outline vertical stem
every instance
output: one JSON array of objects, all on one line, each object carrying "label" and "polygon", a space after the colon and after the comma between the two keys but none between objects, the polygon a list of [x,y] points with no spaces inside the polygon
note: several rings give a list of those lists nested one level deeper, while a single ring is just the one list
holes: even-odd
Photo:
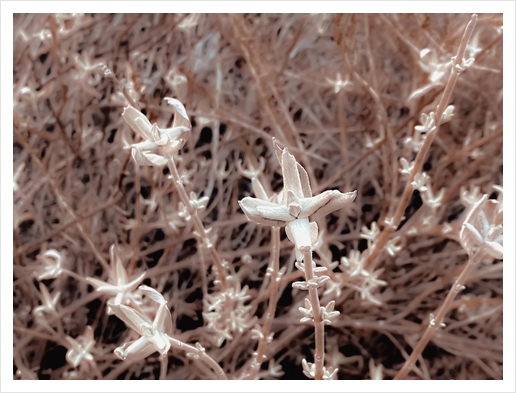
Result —
[{"label": "vertical stem", "polygon": [[168,361],[168,356],[164,356],[160,358],[160,375],[159,379],[161,380],[165,380],[167,375]]},{"label": "vertical stem", "polygon": [[456,296],[463,289],[463,286],[467,278],[476,264],[481,261],[483,254],[481,250],[479,250],[471,257],[469,259],[463,270],[452,286],[445,299],[444,302],[439,309],[434,319],[430,320],[429,324],[420,340],[412,352],[409,358],[395,377],[394,380],[404,379],[408,374],[418,358],[441,325],[453,302]]},{"label": "vertical stem", "polygon": [[466,27],[455,58],[452,65],[449,78],[446,85],[442,96],[438,104],[435,115],[435,129],[427,134],[423,144],[414,161],[413,168],[405,186],[401,199],[394,214],[391,226],[386,226],[369,255],[364,265],[366,269],[372,267],[374,269],[377,263],[377,258],[381,255],[390,236],[398,227],[402,219],[403,215],[413,193],[413,187],[411,183],[414,181],[415,175],[421,171],[423,165],[434,138],[438,131],[442,115],[447,106],[456,83],[460,72],[456,66],[461,65],[467,44],[472,34],[476,24],[477,19],[477,15],[474,13]]},{"label": "vertical stem", "polygon": [[[321,313],[321,309],[317,289],[317,287],[309,286],[308,290],[309,292],[309,297],[312,309],[315,328],[315,380],[321,380],[323,376],[324,356],[324,324]],[[303,253],[304,257],[305,277],[306,281],[309,282],[314,278],[312,255],[312,250],[310,249]]]},{"label": "vertical stem", "polygon": [[271,265],[272,269],[271,282],[269,289],[269,294],[270,292],[268,309],[265,321],[262,330],[263,335],[260,340],[258,346],[256,358],[252,363],[251,370],[247,379],[250,380],[254,380],[263,361],[274,316],[276,310],[279,282],[278,278],[280,249],[280,227],[272,227],[272,242]]},{"label": "vertical stem", "polygon": [[196,207],[191,202],[187,194],[182,182],[172,155],[167,155],[168,162],[168,166],[173,180],[179,195],[181,201],[184,205],[191,217],[195,229],[206,246],[211,256],[217,271],[217,276],[221,283],[222,291],[227,290],[227,281],[224,272],[221,259],[212,243],[209,239],[203,224],[198,215]]}]

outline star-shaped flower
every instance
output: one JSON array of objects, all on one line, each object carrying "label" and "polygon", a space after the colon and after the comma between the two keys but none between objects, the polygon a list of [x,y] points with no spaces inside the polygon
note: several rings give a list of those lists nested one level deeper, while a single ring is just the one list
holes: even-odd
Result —
[{"label": "star-shaped flower", "polygon": [[108,300],[108,314],[112,314],[112,306],[127,303],[133,295],[132,293],[138,286],[144,278],[146,272],[143,272],[129,283],[127,274],[120,258],[116,252],[114,244],[110,248],[110,255],[111,263],[114,265],[110,273],[109,284],[98,279],[88,277],[87,280],[91,285],[95,287],[97,291],[114,296],[115,297]]},{"label": "star-shaped flower", "polygon": [[140,290],[154,301],[160,305],[153,321],[146,315],[136,309],[123,305],[112,305],[113,313],[130,327],[141,335],[139,339],[127,343],[115,349],[115,353],[120,359],[140,360],[145,358],[157,351],[163,356],[167,354],[171,346],[169,338],[173,332],[171,315],[166,302],[162,295],[158,292],[151,288],[146,286],[140,286]]},{"label": "star-shaped flower", "polygon": [[168,159],[162,155],[175,153],[184,146],[190,134],[192,127],[185,109],[181,102],[172,98],[165,98],[168,104],[172,105],[175,110],[174,120],[171,128],[161,129],[155,124],[151,124],[145,115],[132,106],[127,106],[122,114],[124,119],[136,133],[142,137],[144,141],[129,146],[132,150],[132,157],[138,165],[154,165],[158,166],[167,165]]},{"label": "star-shaped flower", "polygon": [[273,143],[277,157],[281,165],[283,173],[284,188],[279,198],[279,202],[274,202],[264,199],[246,197],[238,203],[249,220],[262,225],[279,226],[286,226],[287,237],[296,245],[296,251],[304,252],[312,249],[312,244],[317,241],[318,227],[314,221],[352,202],[356,196],[356,192],[342,193],[337,190],[326,191],[317,196],[312,196],[308,175],[306,171],[289,152],[287,148],[281,149],[273,137]]},{"label": "star-shaped flower", "polygon": [[46,286],[42,283],[40,283],[41,301],[42,305],[34,308],[33,313],[35,316],[40,317],[45,313],[55,313],[61,293],[60,291],[57,291],[53,297],[50,294]]},{"label": "star-shaped flower", "polygon": [[70,348],[67,353],[66,356],[67,361],[74,367],[76,368],[83,359],[87,361],[92,362],[94,358],[90,351],[94,346],[95,344],[94,336],[92,326],[87,326],[84,336],[79,336],[76,340],[66,335],[66,339],[70,345]]},{"label": "star-shaped flower", "polygon": [[471,254],[477,249],[481,249],[488,255],[496,259],[503,259],[503,216],[498,208],[499,201],[487,199],[487,194],[485,194],[473,207],[464,221],[460,234],[461,243],[466,250]]}]

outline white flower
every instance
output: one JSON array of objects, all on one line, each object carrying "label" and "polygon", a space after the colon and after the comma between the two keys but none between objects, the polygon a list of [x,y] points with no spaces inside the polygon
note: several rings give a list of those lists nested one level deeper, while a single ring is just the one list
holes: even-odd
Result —
[{"label": "white flower", "polygon": [[414,181],[411,183],[414,188],[422,193],[424,193],[428,188],[426,184],[429,179],[429,178],[425,172],[418,172],[414,177]]},{"label": "white flower", "polygon": [[86,280],[99,292],[108,294],[115,297],[108,300],[108,314],[113,314],[112,306],[127,303],[133,295],[132,293],[138,286],[145,277],[145,271],[131,281],[129,283],[127,274],[121,260],[116,251],[114,244],[110,248],[110,257],[112,265],[112,270],[110,271],[109,284],[98,279],[88,277]]},{"label": "white flower", "polygon": [[51,249],[40,255],[39,254],[37,258],[43,262],[45,266],[39,274],[38,277],[39,280],[48,279],[53,279],[58,277],[62,272],[62,261],[63,257],[57,250]]},{"label": "white flower", "polygon": [[[315,374],[316,370],[315,364],[306,361],[306,359],[302,360],[303,373],[309,378],[315,378]],[[323,380],[330,380],[334,379],[338,371],[337,367],[335,369],[323,367]]]},{"label": "white flower", "polygon": [[351,83],[347,77],[346,80],[342,80],[341,74],[337,72],[337,75],[336,80],[331,80],[330,78],[326,78],[327,82],[333,85],[335,94],[336,94],[342,89],[353,84]]},{"label": "white flower", "polygon": [[495,259],[503,259],[503,217],[498,208],[499,201],[487,199],[487,194],[485,194],[473,207],[464,221],[460,234],[461,243],[470,255],[477,249],[480,249],[488,255]]},{"label": "white flower", "polygon": [[440,207],[441,206],[444,195],[444,188],[441,188],[437,196],[434,196],[431,188],[427,188],[426,192],[422,193],[422,198],[425,203],[426,204],[432,209],[436,209]]},{"label": "white flower", "polygon": [[52,314],[56,312],[56,306],[58,303],[61,294],[58,290],[52,298],[46,286],[42,283],[40,283],[40,289],[42,297],[41,302],[42,300],[42,305],[37,307],[33,309],[33,314],[37,317],[41,317],[44,313],[48,312],[48,313]]},{"label": "white flower", "polygon": [[172,98],[165,98],[168,104],[172,105],[175,110],[174,120],[171,128],[161,129],[155,124],[151,124],[145,115],[133,107],[127,106],[122,114],[124,119],[136,133],[142,137],[144,141],[129,146],[132,150],[132,154],[133,158],[138,165],[166,165],[168,161],[163,155],[173,154],[183,147],[190,134],[192,127],[185,109],[181,102]]},{"label": "white flower", "polygon": [[402,168],[400,169],[399,170],[401,174],[408,176],[410,176],[412,170],[414,166],[414,162],[410,162],[410,164],[405,158],[401,158],[399,161],[400,163]]},{"label": "white flower", "polygon": [[328,303],[326,307],[321,307],[321,311],[323,322],[326,324],[331,324],[332,322],[331,320],[338,316],[341,313],[338,311],[333,311],[335,306],[335,301],[333,300]]},{"label": "white flower", "polygon": [[262,225],[281,226],[286,226],[286,232],[289,239],[296,245],[296,249],[302,252],[312,249],[312,245],[316,242],[318,230],[317,225],[314,221],[330,213],[343,207],[353,201],[356,196],[356,192],[342,193],[337,190],[326,191],[317,196],[312,196],[308,175],[305,170],[296,160],[293,155],[289,153],[287,148],[281,149],[273,137],[273,142],[277,157],[282,167],[283,172],[284,188],[281,194],[280,203],[271,202],[267,200],[247,197],[238,202],[249,220]]},{"label": "white flower", "polygon": [[135,341],[129,342],[115,349],[115,353],[120,359],[140,360],[145,358],[157,351],[163,356],[167,354],[171,345],[169,339],[173,332],[171,316],[166,301],[158,292],[151,288],[142,285],[139,289],[154,301],[160,305],[153,321],[146,315],[130,307],[123,305],[112,305],[113,313],[130,327],[142,336]]},{"label": "white flower", "polygon": [[84,336],[79,336],[76,340],[66,335],[66,339],[70,346],[69,350],[67,351],[66,358],[71,365],[76,368],[83,359],[92,362],[94,359],[90,351],[95,344],[92,326],[87,326],[85,332]]}]

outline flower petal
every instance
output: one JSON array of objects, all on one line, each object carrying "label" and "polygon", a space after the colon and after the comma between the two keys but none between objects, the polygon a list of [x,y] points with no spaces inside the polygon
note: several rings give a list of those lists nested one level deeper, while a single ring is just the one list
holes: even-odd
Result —
[{"label": "flower petal", "polygon": [[252,181],[252,187],[255,194],[258,198],[263,200],[265,201],[269,201],[269,199],[265,190],[259,180],[255,177],[253,177],[251,181]]},{"label": "flower petal", "polygon": [[168,104],[173,106],[175,110],[175,114],[174,119],[172,124],[172,128],[179,132],[179,135],[174,139],[179,140],[183,140],[178,148],[178,150],[182,148],[188,139],[190,135],[192,127],[187,114],[185,108],[182,103],[178,100],[173,98],[165,97],[165,100]]},{"label": "flower petal", "polygon": [[153,353],[157,351],[153,344],[144,337],[140,337],[139,339],[134,341],[123,344],[121,347],[116,348],[114,352],[116,356],[123,360],[139,361],[149,356]]},{"label": "flower petal", "polygon": [[147,324],[152,325],[152,321],[145,315],[141,313],[134,309],[124,305],[111,304],[110,306],[114,314],[130,327],[137,332],[143,336],[142,324]]},{"label": "flower petal", "polygon": [[259,199],[250,197],[246,197],[239,202],[240,206],[249,220],[262,225],[279,226],[285,226],[287,222],[292,221],[294,218],[289,214],[285,205],[277,204]]},{"label": "flower petal", "polygon": [[309,198],[302,199],[301,204],[303,211],[300,216],[303,218],[309,217],[311,221],[315,221],[334,211],[338,210],[353,202],[356,197],[357,193],[356,191],[353,192],[343,193],[337,190],[330,190],[324,192],[317,196]]},{"label": "flower petal", "polygon": [[297,162],[297,166],[300,177],[301,185],[303,193],[304,198],[307,198],[312,197],[312,192],[311,190],[309,178],[307,173],[303,166]]},{"label": "flower petal", "polygon": [[293,221],[288,223],[286,228],[287,234],[289,238],[296,246],[301,252],[306,252],[310,250],[312,246],[311,232],[308,219],[297,219]]},{"label": "flower petal", "polygon": [[154,325],[155,329],[170,336],[173,334],[173,329],[171,315],[168,307],[166,303],[165,304],[161,304],[159,308],[154,321]]},{"label": "flower petal", "polygon": [[297,165],[297,161],[293,155],[289,153],[287,148],[284,148],[282,155],[282,162],[281,164],[283,173],[284,189],[286,192],[291,191],[299,198],[304,198],[303,189],[301,183],[300,176]]},{"label": "flower petal", "polygon": [[132,129],[144,139],[148,140],[152,140],[152,134],[151,132],[152,126],[150,122],[144,114],[135,108],[131,106],[127,106],[122,114],[122,116]]}]

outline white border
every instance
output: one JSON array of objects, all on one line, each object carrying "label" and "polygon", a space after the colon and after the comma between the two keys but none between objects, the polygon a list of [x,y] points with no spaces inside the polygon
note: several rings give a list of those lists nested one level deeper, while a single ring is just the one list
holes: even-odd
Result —
[{"label": "white border", "polygon": [[123,2],[104,1],[100,2],[87,2],[83,1],[67,2],[46,1],[10,2],[2,1],[1,6],[1,120],[1,209],[2,213],[1,230],[2,247],[1,284],[2,319],[1,391],[78,392],[97,390],[134,392],[143,391],[169,392],[173,391],[248,392],[276,390],[287,392],[302,392],[325,391],[331,392],[352,391],[392,392],[435,391],[476,392],[494,391],[501,392],[515,392],[514,372],[510,369],[515,363],[515,341],[514,304],[515,294],[514,241],[507,242],[505,246],[504,283],[504,332],[504,362],[507,366],[504,375],[504,381],[427,381],[420,383],[413,381],[326,381],[321,385],[314,381],[264,381],[249,383],[241,381],[220,382],[214,381],[169,381],[164,383],[149,381],[12,381],[12,259],[13,252],[12,235],[12,218],[9,220],[12,204],[11,180],[12,172],[12,81],[13,27],[13,13],[22,13],[28,10],[34,13],[75,12],[96,12],[100,13],[119,12],[133,13],[144,12],[195,12],[199,10],[210,13],[229,12],[265,12],[366,13],[373,10],[377,13],[406,13],[410,12],[449,13],[504,13],[504,141],[503,145],[505,173],[504,177],[505,209],[505,225],[506,239],[515,239],[515,183],[514,179],[515,155],[514,87],[515,53],[515,3],[511,1],[451,2],[350,1],[330,2],[326,1],[294,2],[277,1],[271,2],[234,2],[222,1],[178,2],[174,1],[160,2],[153,1]]}]

